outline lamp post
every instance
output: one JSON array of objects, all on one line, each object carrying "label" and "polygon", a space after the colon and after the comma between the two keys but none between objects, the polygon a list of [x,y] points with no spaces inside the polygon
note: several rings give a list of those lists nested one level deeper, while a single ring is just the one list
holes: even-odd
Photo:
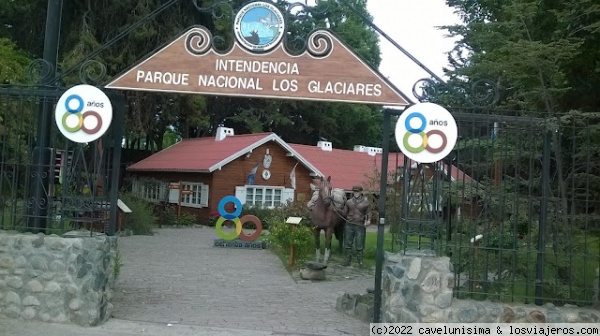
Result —
[{"label": "lamp post", "polygon": [[[34,201],[31,207],[29,226],[34,233],[45,231],[47,227],[47,214],[49,205],[48,196],[49,184],[51,180],[51,160],[50,133],[52,126],[52,113],[53,103],[52,99],[46,98],[42,102],[37,128],[37,135],[36,146],[33,153],[33,167],[36,172],[31,174],[32,195],[30,196]],[[63,0],[48,0],[43,58],[49,68],[46,77],[42,79],[42,84],[47,87],[50,86],[55,86],[55,78],[57,67],[58,51]]]}]

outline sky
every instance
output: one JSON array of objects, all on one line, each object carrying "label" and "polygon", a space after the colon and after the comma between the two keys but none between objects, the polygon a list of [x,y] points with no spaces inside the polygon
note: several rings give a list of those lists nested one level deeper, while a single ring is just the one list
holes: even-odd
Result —
[{"label": "sky", "polygon": [[[445,0],[368,0],[367,7],[373,18],[374,23],[404,49],[437,75],[443,78],[443,68],[448,65],[446,53],[454,47],[454,40],[443,36],[448,33],[435,27],[460,23],[458,16],[453,13],[453,9],[445,5]],[[420,78],[430,78],[426,71],[406,56],[383,37],[380,36],[380,46],[382,54],[382,60],[379,71],[386,77],[399,89],[411,99],[416,102],[413,93],[413,86]]]}]

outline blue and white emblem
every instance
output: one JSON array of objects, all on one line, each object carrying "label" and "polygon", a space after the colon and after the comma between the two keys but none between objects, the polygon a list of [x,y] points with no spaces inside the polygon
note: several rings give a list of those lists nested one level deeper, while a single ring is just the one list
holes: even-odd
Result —
[{"label": "blue and white emblem", "polygon": [[265,2],[253,2],[242,7],[235,17],[234,26],[235,35],[240,44],[251,51],[268,51],[276,47],[283,37],[285,28],[284,22],[284,18],[280,10],[272,4]]}]

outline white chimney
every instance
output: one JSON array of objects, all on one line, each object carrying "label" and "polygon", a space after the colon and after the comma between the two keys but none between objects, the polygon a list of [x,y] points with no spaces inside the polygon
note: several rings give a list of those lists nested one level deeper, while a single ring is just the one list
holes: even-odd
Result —
[{"label": "white chimney", "polygon": [[231,128],[230,128],[219,126],[217,129],[215,139],[216,141],[220,141],[224,139],[228,136],[233,136],[234,134],[234,130]]},{"label": "white chimney", "polygon": [[354,152],[364,152],[366,151],[366,147],[362,145],[355,145],[354,148]]},{"label": "white chimney", "polygon": [[323,150],[324,151],[332,151],[332,143],[327,141],[318,141],[318,142],[317,146]]},{"label": "white chimney", "polygon": [[377,154],[382,154],[383,152],[382,148],[371,147],[367,147],[367,151],[368,155],[373,156],[375,156]]}]

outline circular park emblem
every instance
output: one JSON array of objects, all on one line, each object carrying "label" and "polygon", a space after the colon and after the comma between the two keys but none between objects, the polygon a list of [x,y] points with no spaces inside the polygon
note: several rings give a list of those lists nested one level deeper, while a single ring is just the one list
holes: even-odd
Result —
[{"label": "circular park emblem", "polygon": [[246,48],[252,51],[268,51],[276,47],[283,37],[285,27],[284,22],[284,18],[280,10],[272,4],[265,2],[253,2],[242,7],[235,17],[234,26],[235,35],[239,43]]},{"label": "circular park emblem", "polygon": [[433,103],[420,103],[412,106],[402,113],[396,125],[395,135],[398,146],[404,155],[419,163],[430,163],[438,161],[447,156],[453,149],[457,140],[457,125],[455,120],[451,113],[441,106]]},{"label": "circular park emblem", "polygon": [[94,141],[101,137],[108,129],[112,121],[113,111],[111,103],[109,99],[104,92],[97,88],[89,85],[78,85],[66,91],[60,98],[57,103],[55,111],[55,119],[59,130],[65,137],[74,142],[83,143]]},{"label": "circular park emblem", "polygon": [[[217,220],[215,229],[218,236],[224,240],[233,240],[237,238],[241,239],[243,241],[253,242],[261,235],[263,229],[262,222],[255,215],[246,215],[241,218],[239,218],[242,212],[242,204],[235,196],[226,196],[218,203],[218,212],[221,217]],[[255,232],[250,235],[246,235],[242,230],[242,225],[248,222],[255,224],[256,228]],[[233,232],[228,234],[223,231],[223,224],[228,221],[234,222],[236,228]],[[231,213],[225,210],[225,205],[230,202],[234,204],[235,211]]]}]

